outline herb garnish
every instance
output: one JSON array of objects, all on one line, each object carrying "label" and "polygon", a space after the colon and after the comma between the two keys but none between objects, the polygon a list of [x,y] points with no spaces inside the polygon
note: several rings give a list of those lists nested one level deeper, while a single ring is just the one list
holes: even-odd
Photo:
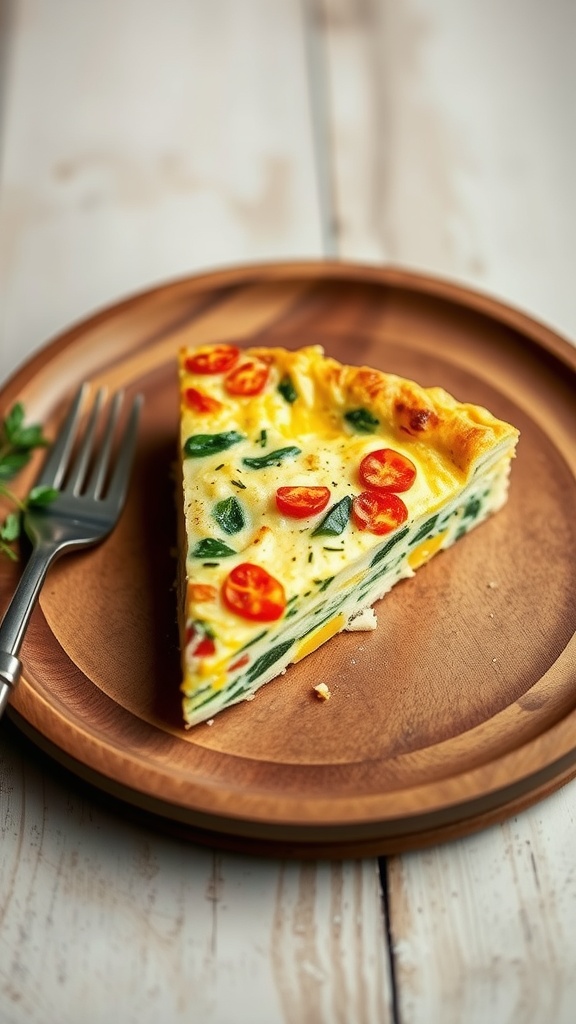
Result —
[{"label": "herb garnish", "polygon": [[331,583],[335,577],[334,576],[323,579],[317,579],[312,581],[319,587],[318,592],[320,593],[326,590]]},{"label": "herb garnish", "polygon": [[35,486],[22,501],[2,481],[10,480],[27,465],[34,450],[49,443],[43,434],[42,425],[26,425],[24,407],[19,401],[11,409],[0,427],[0,496],[4,496],[16,507],[16,511],[10,511],[0,525],[0,551],[13,560],[17,560],[17,554],[10,545],[20,537],[22,525],[22,513],[29,508],[44,507],[54,500],[58,493],[55,489],[45,486]]}]

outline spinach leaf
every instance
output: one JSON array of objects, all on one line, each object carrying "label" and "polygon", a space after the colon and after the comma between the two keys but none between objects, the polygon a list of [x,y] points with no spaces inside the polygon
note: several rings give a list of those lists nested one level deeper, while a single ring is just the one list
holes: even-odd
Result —
[{"label": "spinach leaf", "polygon": [[240,503],[234,495],[217,503],[214,508],[213,512],[213,516],[223,531],[228,534],[234,534],[240,531],[245,527],[246,523],[245,517]]},{"label": "spinach leaf", "polygon": [[243,439],[243,435],[236,431],[229,431],[215,434],[199,434],[190,436],[186,441],[184,445],[184,453],[186,457],[195,458],[203,457],[226,450]]},{"label": "spinach leaf", "polygon": [[278,660],[283,657],[294,644],[294,638],[279,644],[267,651],[256,660],[249,668],[247,674],[247,678],[249,682],[254,681],[258,676],[262,674]]},{"label": "spinach leaf", "polygon": [[191,551],[191,556],[199,558],[223,558],[237,553],[225,543],[215,538],[206,538],[199,541]]},{"label": "spinach leaf", "polygon": [[481,510],[482,504],[481,500],[477,497],[469,500],[463,511],[462,516],[464,518],[475,518]]},{"label": "spinach leaf", "polygon": [[349,523],[352,505],[352,499],[348,494],[339,501],[333,505],[326,515],[314,530],[312,536],[323,535],[329,535],[333,536],[340,535]]},{"label": "spinach leaf", "polygon": [[277,389],[286,401],[291,404],[298,398],[298,394],[289,375],[285,375],[280,382]]},{"label": "spinach leaf", "polygon": [[381,561],[397,543],[405,537],[409,531],[409,527],[406,526],[396,533],[377,551],[372,560],[369,567],[372,567]]},{"label": "spinach leaf", "polygon": [[301,449],[294,446],[289,446],[284,448],[278,449],[259,457],[246,457],[242,459],[243,464],[253,469],[260,469],[272,466],[278,466],[286,459],[295,457],[301,453]]},{"label": "spinach leaf", "polygon": [[427,537],[434,527],[438,518],[438,514],[435,514],[430,518],[420,527],[415,535],[411,539],[409,543],[412,546]]},{"label": "spinach leaf", "polygon": [[353,428],[356,432],[363,433],[374,433],[379,424],[379,420],[375,417],[365,408],[359,408],[345,412],[344,418]]}]

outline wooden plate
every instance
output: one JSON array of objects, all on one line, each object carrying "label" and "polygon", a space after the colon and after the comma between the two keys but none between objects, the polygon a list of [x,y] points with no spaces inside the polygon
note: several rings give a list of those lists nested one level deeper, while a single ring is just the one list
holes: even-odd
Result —
[{"label": "wooden plate", "polygon": [[[97,549],[61,560],[49,575],[23,649],[24,673],[10,712],[21,728],[78,775],[158,822],[192,838],[251,851],[303,856],[351,856],[396,851],[460,835],[517,811],[576,774],[576,558],[576,449],[576,350],[546,328],[484,296],[410,273],[334,263],[247,266],[181,281],[135,297],[77,326],[33,358],[1,391],[2,411],[22,399],[30,420],[42,420],[54,431],[72,392],[82,378],[144,392],[146,400],[136,468],[126,511],[114,535]],[[186,733],[180,725],[174,583],[175,516],[171,472],[177,432],[176,353],[180,344],[228,339],[291,347],[318,341],[339,360],[372,365],[448,389],[461,399],[481,403],[522,430],[509,501],[502,512],[394,589],[377,608],[377,632],[342,634],[260,691],[253,703],[240,705]],[[4,563],[0,580],[0,600],[6,605],[19,569]],[[315,699],[311,686],[321,679],[329,682],[333,697],[327,704]],[[19,481],[24,491],[33,473]]]}]

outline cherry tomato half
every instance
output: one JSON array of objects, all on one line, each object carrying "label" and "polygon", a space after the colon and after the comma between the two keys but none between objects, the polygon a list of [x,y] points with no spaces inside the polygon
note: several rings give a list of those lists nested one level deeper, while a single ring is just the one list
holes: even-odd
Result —
[{"label": "cherry tomato half", "polygon": [[208,413],[217,412],[223,408],[222,403],[210,396],[194,388],[190,387],[185,390],[184,397],[186,405],[197,413]]},{"label": "cherry tomato half", "polygon": [[402,499],[395,494],[376,490],[366,490],[353,499],[352,508],[352,517],[356,526],[360,529],[378,535],[388,533],[404,522],[408,516],[408,510]]},{"label": "cherry tomato half", "polygon": [[219,344],[200,348],[185,360],[185,368],[189,373],[206,374],[217,374],[227,372],[236,362],[240,354],[240,350],[236,346],[227,344]]},{"label": "cherry tomato half", "polygon": [[361,461],[359,471],[361,481],[365,487],[372,488],[387,492],[403,492],[408,490],[414,483],[416,476],[416,468],[412,461],[402,454],[390,448],[382,448],[369,453]]},{"label": "cherry tomato half", "polygon": [[278,620],[285,610],[286,604],[285,592],[282,584],[261,567],[252,563],[241,563],[230,572],[223,583],[223,599],[228,608],[242,617],[254,621],[265,622]]},{"label": "cherry tomato half", "polygon": [[330,491],[328,487],[322,486],[284,486],[277,489],[276,494],[276,504],[279,511],[283,514],[293,518],[301,519],[317,514],[325,509],[330,499]]},{"label": "cherry tomato half", "polygon": [[186,647],[196,640],[191,654],[195,657],[210,657],[215,653],[216,647],[214,639],[201,628],[200,629],[196,623],[192,623],[187,626],[185,640]]},{"label": "cherry tomato half", "polygon": [[262,392],[268,380],[270,369],[265,363],[249,360],[241,363],[230,372],[225,379],[225,388],[229,394],[240,396],[253,396]]}]

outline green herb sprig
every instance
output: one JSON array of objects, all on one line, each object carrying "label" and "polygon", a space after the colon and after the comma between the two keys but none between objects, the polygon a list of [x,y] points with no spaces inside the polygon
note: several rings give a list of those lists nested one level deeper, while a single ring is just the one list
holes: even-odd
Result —
[{"label": "green herb sprig", "polygon": [[0,425],[0,496],[8,500],[14,507],[0,523],[0,553],[15,561],[18,557],[13,545],[21,534],[23,513],[28,509],[34,507],[44,507],[54,500],[58,492],[54,489],[46,486],[35,486],[22,501],[4,482],[10,481],[27,465],[35,449],[48,446],[49,441],[44,437],[42,425],[28,425],[25,421],[25,412],[22,403],[18,402],[11,409]]}]

